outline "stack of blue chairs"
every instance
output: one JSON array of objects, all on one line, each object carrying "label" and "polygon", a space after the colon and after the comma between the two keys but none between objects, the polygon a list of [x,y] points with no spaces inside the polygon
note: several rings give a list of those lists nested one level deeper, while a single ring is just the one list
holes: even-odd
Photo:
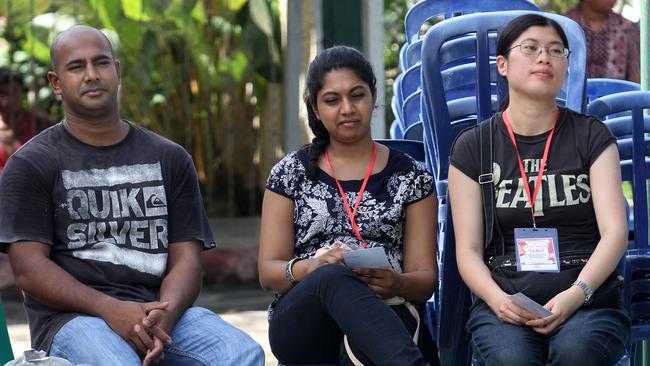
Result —
[{"label": "stack of blue chairs", "polygon": [[[623,301],[632,321],[631,337],[628,349],[632,363],[634,364],[637,346],[641,340],[650,340],[650,246],[648,242],[648,221],[647,188],[646,183],[650,175],[650,111],[650,91],[626,91],[620,92],[618,88],[613,94],[600,97],[590,101],[587,112],[603,120],[616,137],[621,161],[622,180],[631,182],[633,190],[633,212],[634,218],[632,243],[623,260],[623,274],[624,278]],[[639,84],[611,80],[610,85],[628,87],[634,90]],[[599,80],[599,84],[608,82]]]},{"label": "stack of blue chairs", "polygon": [[[400,50],[400,66],[404,76],[395,79],[393,100],[391,105],[395,119],[391,126],[391,139],[413,138],[422,142],[423,136],[414,133],[408,134],[407,129],[422,122],[421,106],[415,102],[417,98],[411,99],[411,104],[407,104],[406,100],[420,87],[420,64],[423,39],[420,33],[423,26],[428,22],[444,20],[463,15],[479,12],[492,12],[508,10],[539,10],[539,7],[529,0],[486,0],[482,1],[470,0],[422,0],[409,9],[405,18],[405,26],[407,41]],[[422,131],[422,126],[415,127],[417,131]]]}]

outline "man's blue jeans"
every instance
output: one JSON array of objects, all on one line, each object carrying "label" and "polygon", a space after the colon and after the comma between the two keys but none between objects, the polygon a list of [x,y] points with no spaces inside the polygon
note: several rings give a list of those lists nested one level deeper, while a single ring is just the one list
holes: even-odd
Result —
[{"label": "man's blue jeans", "polygon": [[630,328],[629,318],[623,310],[608,308],[581,308],[550,336],[541,335],[524,326],[518,326],[501,322],[487,304],[481,301],[471,312],[466,328],[471,335],[471,343],[477,359],[481,365],[569,365],[573,366],[590,365],[613,365],[624,355]]},{"label": "man's blue jeans", "polygon": [[[185,365],[189,366],[224,365],[264,365],[264,354],[262,348],[246,334],[231,325],[209,310],[199,307],[192,307],[185,312],[171,332],[173,343],[165,348],[165,358],[159,365]],[[108,326],[101,318],[86,316],[78,316],[64,325],[54,337],[50,351],[50,356],[62,357],[76,364],[86,363],[94,366],[107,365],[113,366],[118,365],[126,366],[141,365],[141,359],[131,346]]]}]

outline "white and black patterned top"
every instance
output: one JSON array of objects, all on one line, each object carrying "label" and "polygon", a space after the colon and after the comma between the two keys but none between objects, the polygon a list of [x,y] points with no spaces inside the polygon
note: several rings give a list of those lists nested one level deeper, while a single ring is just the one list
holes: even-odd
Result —
[{"label": "white and black patterned top", "polygon": [[[320,247],[333,243],[338,240],[349,245],[360,245],[352,228],[334,179],[325,172],[319,169],[317,179],[312,181],[305,175],[308,160],[307,149],[304,148],[288,155],[271,169],[266,188],[294,201],[294,236],[295,257],[312,258]],[[395,150],[390,150],[387,165],[383,170],[370,176],[355,218],[361,234],[368,247],[384,246],[392,267],[398,272],[402,271],[403,228],[407,205],[425,198],[434,192],[433,178],[423,165],[404,154]],[[352,205],[356,199],[363,180],[340,181],[348,200]]]}]

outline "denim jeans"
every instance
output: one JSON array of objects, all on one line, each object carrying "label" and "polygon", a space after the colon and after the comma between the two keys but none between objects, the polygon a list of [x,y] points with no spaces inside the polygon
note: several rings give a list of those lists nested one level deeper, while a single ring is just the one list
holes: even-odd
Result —
[{"label": "denim jeans", "polygon": [[487,304],[481,301],[473,308],[466,327],[471,336],[471,342],[477,360],[483,365],[569,365],[573,366],[614,365],[624,354],[629,335],[630,322],[626,312],[621,309],[605,308],[581,308],[550,336],[541,335],[524,326],[518,326],[501,322]]},{"label": "denim jeans", "polygon": [[[345,267],[338,265],[324,265],[313,272],[281,298],[274,310],[269,325],[269,338],[272,351],[282,364],[301,363],[347,363],[345,353],[340,351],[343,335],[347,334],[353,354],[366,365],[425,365],[424,358],[412,338],[416,325],[415,319],[404,306],[388,306],[355,274]],[[421,327],[427,332],[425,325],[421,323]]]},{"label": "denim jeans", "polygon": [[[224,365],[264,365],[264,354],[262,348],[246,334],[224,321],[219,316],[204,308],[192,307],[183,314],[171,332],[172,344],[165,347],[165,357],[159,365],[185,365],[189,366]],[[50,351],[50,356],[62,357],[76,364],[86,363],[95,366],[108,365],[139,366],[142,360],[132,347],[108,326],[101,318],[88,316],[78,316],[64,325],[54,337]]]}]

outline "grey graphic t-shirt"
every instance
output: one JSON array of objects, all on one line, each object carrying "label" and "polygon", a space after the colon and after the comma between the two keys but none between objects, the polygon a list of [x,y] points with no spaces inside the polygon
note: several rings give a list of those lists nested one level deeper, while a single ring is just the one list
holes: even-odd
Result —
[{"label": "grey graphic t-shirt", "polygon": [[[159,286],[166,272],[169,243],[195,240],[203,243],[206,249],[214,246],[198,185],[196,173],[190,156],[182,147],[143,128],[132,125],[126,138],[114,146],[96,147],[86,145],[69,134],[61,123],[48,129],[33,139],[13,156],[0,178],[0,249],[6,250],[9,244],[24,241],[33,241],[51,245],[50,259],[82,283],[118,299],[145,302],[159,299]],[[33,348],[48,350],[52,339],[61,326],[76,315],[51,309],[25,294],[25,306],[29,320]]]}]

